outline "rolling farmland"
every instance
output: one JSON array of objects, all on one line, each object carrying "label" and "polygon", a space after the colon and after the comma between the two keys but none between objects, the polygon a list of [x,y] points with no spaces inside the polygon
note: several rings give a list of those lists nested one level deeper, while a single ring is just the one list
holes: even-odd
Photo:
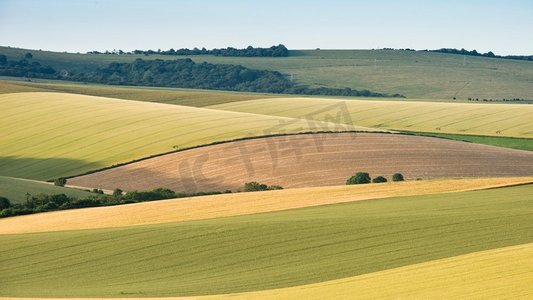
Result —
[{"label": "rolling farmland", "polygon": [[0,94],[0,126],[4,132],[0,139],[3,146],[0,152],[0,175],[45,180],[62,176],[74,175],[101,168],[179,149],[239,138],[279,133],[330,130],[368,130],[362,127],[346,126],[340,128],[336,124],[312,123],[318,128],[311,128],[307,121],[242,113],[224,112],[207,109],[79,95],[60,93],[35,93]]},{"label": "rolling farmland", "polygon": [[204,196],[186,199],[164,200],[160,201],[117,206],[50,212],[44,218],[41,214],[35,215],[21,216],[14,218],[0,219],[0,234],[14,234],[118,227],[211,219],[233,216],[245,215],[324,205],[348,202],[394,197],[469,191],[533,183],[533,177],[505,178],[448,179],[440,180],[393,182],[379,184],[290,189],[274,191]]},{"label": "rolling farmland", "polygon": [[279,95],[271,94],[249,93],[223,91],[168,88],[120,86],[113,86],[46,80],[33,80],[32,82],[9,80],[0,80],[0,94],[8,93],[27,92],[47,92],[79,94],[86,95],[131,100],[200,107],[238,101],[279,97]]},{"label": "rolling farmland", "polygon": [[373,177],[381,175],[391,180],[392,173],[401,172],[407,179],[425,178],[527,176],[533,174],[533,152],[501,148],[427,137],[394,134],[366,133],[326,133],[263,138],[234,142],[188,150],[161,156],[107,170],[70,179],[69,183],[78,186],[109,189],[120,188],[127,191],[138,190],[147,190],[163,187],[186,192],[240,190],[246,182],[256,181],[272,185],[279,185],[285,188],[341,185],[356,172],[362,171],[369,172]]},{"label": "rolling farmland", "polygon": [[306,98],[275,99],[253,100],[210,106],[210,108],[241,112],[251,112],[268,115],[307,119],[320,121],[327,120],[334,122],[377,128],[396,130],[443,133],[477,135],[504,137],[533,138],[533,106],[528,105],[508,104],[447,103],[404,101],[379,101],[341,100]]},{"label": "rolling farmland", "polygon": [[[205,55],[188,57],[197,62],[236,64],[255,69],[263,69],[279,71],[288,75],[293,74],[297,83],[317,87],[331,87],[365,89],[388,93],[398,93],[410,98],[443,99],[492,98],[496,99],[509,98],[521,98],[531,100],[533,89],[531,83],[533,79],[533,62],[467,56],[465,65],[463,55],[423,52],[379,50],[292,50],[288,57],[256,57],[252,59],[245,57],[225,57]],[[94,55],[52,52],[0,47],[0,54],[5,54],[10,59],[21,59],[25,53],[32,52],[35,60],[60,70],[66,68],[75,71],[87,71],[106,66],[112,62],[131,62],[138,58],[150,60],[155,59],[172,60],[186,58],[186,56],[142,55]]]},{"label": "rolling farmland", "polygon": [[533,214],[532,185],[477,191],[392,198],[332,205],[245,216],[153,225],[116,228],[29,234],[0,235],[0,262],[3,268],[0,277],[3,287],[0,291],[1,296],[46,297],[132,297],[208,295],[280,288],[315,283],[366,274],[481,251],[533,242],[531,219]]},{"label": "rolling farmland", "polygon": [[345,299],[346,295],[351,295],[356,291],[358,299],[391,299],[406,298],[415,299],[444,298],[448,299],[455,298],[481,299],[494,298],[530,298],[533,294],[532,287],[527,287],[533,275],[533,267],[530,262],[533,258],[533,243],[484,251],[397,268],[368,274],[315,284],[272,290],[234,294],[198,297],[199,300],[220,299]]},{"label": "rolling farmland", "polygon": [[12,203],[20,203],[26,200],[26,194],[28,193],[34,195],[41,193],[50,194],[59,194],[63,193],[73,197],[82,197],[91,196],[90,192],[69,188],[54,186],[55,185],[37,181],[15,178],[0,176],[0,196],[8,198]]}]

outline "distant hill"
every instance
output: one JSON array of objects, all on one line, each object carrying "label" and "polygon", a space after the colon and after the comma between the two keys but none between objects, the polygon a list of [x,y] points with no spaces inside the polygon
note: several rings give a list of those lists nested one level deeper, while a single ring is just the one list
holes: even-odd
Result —
[{"label": "distant hill", "polygon": [[[221,63],[242,65],[249,68],[279,71],[298,83],[315,87],[350,88],[360,90],[364,89],[392,94],[401,94],[408,97],[419,98],[465,99],[470,98],[477,99],[508,99],[512,98],[529,99],[533,96],[533,62],[486,57],[470,56],[421,51],[391,50],[289,50],[289,57],[227,57],[206,55],[186,56],[197,62]],[[0,54],[6,55],[10,59],[22,59],[27,52],[32,53],[32,59],[57,70],[66,69],[80,71],[88,71],[107,66],[112,62],[131,62],[138,58],[149,59],[176,59],[176,56],[158,55],[76,54],[0,47]]]}]

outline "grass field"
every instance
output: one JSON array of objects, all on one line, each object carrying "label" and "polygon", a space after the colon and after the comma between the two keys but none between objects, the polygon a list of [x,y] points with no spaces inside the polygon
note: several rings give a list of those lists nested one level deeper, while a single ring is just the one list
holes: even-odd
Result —
[{"label": "grass field", "polygon": [[278,95],[271,94],[249,93],[207,90],[200,90],[169,88],[118,86],[99,85],[95,84],[73,83],[60,81],[44,80],[35,80],[34,78],[32,82],[18,80],[0,80],[0,94],[22,92],[58,92],[106,97],[122,99],[152,102],[181,105],[197,107],[220,104],[237,101],[278,97]]},{"label": "grass field", "polygon": [[357,299],[477,299],[514,298],[527,299],[533,297],[533,289],[530,284],[533,273],[533,244],[520,245],[484,251],[438,260],[342,279],[314,284],[281,289],[235,294],[200,297],[197,300],[218,299],[344,299],[349,295],[357,294]]},{"label": "grass field", "polygon": [[[309,123],[305,121],[251,114],[236,113],[189,107],[60,93],[17,93],[0,95],[0,126],[2,130],[0,156],[0,175],[34,179],[47,179],[78,174],[88,171],[153,155],[194,146],[238,138],[270,134],[321,130],[339,127],[323,123],[318,128],[310,128]],[[363,128],[350,127],[356,130],[366,130]]]},{"label": "grass field", "polygon": [[467,135],[453,134],[435,133],[413,132],[407,132],[405,133],[423,136],[437,137],[455,140],[495,146],[522,150],[533,151],[533,138],[519,138],[503,137],[483,136]]},{"label": "grass field", "polygon": [[486,189],[516,185],[533,182],[533,177],[523,177],[519,178],[491,178],[435,180],[392,182],[381,184],[341,186],[293,189],[275,191],[204,196],[199,198],[165,200],[126,205],[52,212],[45,215],[39,214],[0,219],[0,234],[13,234],[118,227],[198,220],[262,213],[331,204],[392,197],[421,195]]},{"label": "grass field", "polygon": [[75,189],[55,186],[54,185],[36,181],[0,176],[0,196],[8,198],[11,203],[23,203],[26,199],[26,193],[34,195],[41,193],[50,194],[65,194],[70,196],[79,198],[94,195],[89,192]]},{"label": "grass field", "polygon": [[365,274],[481,251],[533,242],[533,185],[468,192],[393,198],[332,205],[262,214],[197,221],[106,229],[6,235],[0,236],[1,296],[50,297],[131,297],[206,295],[271,289],[315,283]]},{"label": "grass field", "polygon": [[[450,54],[404,51],[362,50],[313,50],[301,51],[290,51],[290,56],[283,58],[192,56],[191,59],[200,62],[239,64],[250,68],[276,70],[288,75],[292,73],[297,83],[313,86],[346,87],[392,93],[399,93],[408,97],[423,98],[438,98],[451,99],[455,97],[460,99],[473,98],[516,98],[531,99],[533,88],[531,84],[533,77],[533,62],[466,56],[466,65],[463,65],[463,56]],[[83,71],[105,66],[114,61],[129,62],[138,58],[147,59],[171,59],[186,58],[182,56],[90,55],[52,52],[0,47],[0,54],[5,54],[10,59],[21,59],[26,52],[31,52],[35,60],[60,70],[65,69]]]},{"label": "grass field", "polygon": [[355,124],[368,127],[421,132],[478,135],[506,137],[533,138],[533,106],[529,105],[509,104],[500,104],[486,105],[482,104],[400,101],[375,101],[316,99],[307,98],[276,99],[253,100],[210,106],[210,108],[270,115],[317,120],[325,120],[347,124]]},{"label": "grass field", "polygon": [[323,133],[261,138],[221,144],[168,154],[119,167],[69,179],[69,184],[90,188],[100,188],[110,190],[117,188],[127,191],[140,190],[150,190],[160,187],[165,187],[177,191],[192,192],[221,191],[228,190],[237,191],[243,189],[244,183],[254,181],[287,188],[341,185],[356,172],[362,171],[369,172],[373,178],[380,175],[392,181],[392,174],[399,172],[407,179],[417,179],[465,177],[482,177],[527,176],[533,175],[533,152],[522,151],[421,136],[379,133]]}]

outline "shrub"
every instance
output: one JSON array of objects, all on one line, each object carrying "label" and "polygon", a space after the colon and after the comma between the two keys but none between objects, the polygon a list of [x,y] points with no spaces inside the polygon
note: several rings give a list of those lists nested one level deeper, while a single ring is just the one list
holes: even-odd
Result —
[{"label": "shrub", "polygon": [[402,174],[400,173],[395,173],[394,175],[393,173],[392,180],[393,181],[404,181],[404,178]]},{"label": "shrub", "polygon": [[346,183],[347,185],[356,184],[366,184],[371,182],[371,177],[370,179],[369,173],[363,172],[358,172],[353,176],[348,179]]},{"label": "shrub", "polygon": [[65,178],[61,177],[54,180],[54,185],[64,187],[66,184],[67,183],[67,179]]},{"label": "shrub", "polygon": [[123,193],[123,190],[122,190],[118,188],[116,188],[113,192],[113,196],[117,198],[121,197]]},{"label": "shrub", "polygon": [[0,210],[6,209],[10,207],[11,205],[11,203],[10,203],[9,199],[8,199],[4,197],[0,197]]},{"label": "shrub", "polygon": [[245,192],[260,191],[264,191],[268,190],[268,186],[265,184],[261,184],[257,182],[253,181],[254,182],[249,182],[244,184],[244,190]]},{"label": "shrub", "polygon": [[378,176],[373,179],[372,180],[373,183],[382,183],[387,182],[387,179],[385,177],[381,176]]}]

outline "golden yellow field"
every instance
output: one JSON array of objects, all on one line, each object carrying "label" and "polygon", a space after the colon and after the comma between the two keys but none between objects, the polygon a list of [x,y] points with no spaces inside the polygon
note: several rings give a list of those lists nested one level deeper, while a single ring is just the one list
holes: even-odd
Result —
[{"label": "golden yellow field", "polygon": [[393,182],[378,184],[306,188],[259,192],[217,195],[150,202],[116,206],[91,208],[61,211],[0,219],[0,234],[12,234],[117,227],[208,219],[269,212],[323,205],[381,198],[455,192],[483,189],[528,183],[533,182],[533,177],[518,177],[514,178],[445,179],[440,180]]},{"label": "golden yellow field", "polygon": [[360,299],[507,299],[527,299],[533,297],[533,243],[484,251],[443,259],[342,279],[295,287],[246,293],[200,297],[194,298],[203,300],[212,299],[339,299],[353,298]]},{"label": "golden yellow field", "polygon": [[2,131],[0,138],[0,175],[34,179],[49,179],[77,174],[101,168],[179,149],[239,138],[281,133],[289,133],[325,130],[368,130],[361,127],[346,126],[341,128],[333,124],[321,123],[319,127],[310,126],[307,121],[245,113],[239,113],[173,105],[60,93],[33,92],[33,93],[0,94],[0,127]]},{"label": "golden yellow field", "polygon": [[241,112],[251,112],[260,114],[317,120],[325,120],[368,127],[410,131],[464,134],[513,137],[533,138],[533,106],[516,104],[460,103],[428,102],[401,100],[397,101],[338,100],[337,100],[299,97],[301,98],[284,98],[253,100],[210,106],[210,108]]}]

